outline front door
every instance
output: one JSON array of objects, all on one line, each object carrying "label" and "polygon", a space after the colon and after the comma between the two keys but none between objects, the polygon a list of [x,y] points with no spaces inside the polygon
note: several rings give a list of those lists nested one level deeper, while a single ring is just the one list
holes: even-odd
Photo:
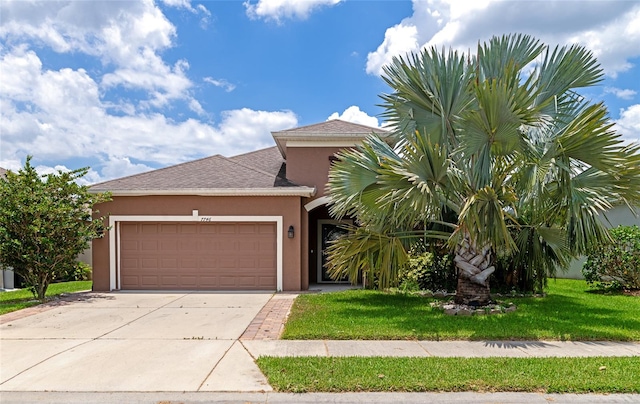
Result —
[{"label": "front door", "polygon": [[318,278],[318,282],[339,282],[344,283],[348,282],[348,278],[344,278],[336,281],[332,279],[328,276],[326,267],[327,259],[327,249],[331,244],[331,242],[337,239],[348,231],[340,227],[343,222],[332,220],[318,220]]}]

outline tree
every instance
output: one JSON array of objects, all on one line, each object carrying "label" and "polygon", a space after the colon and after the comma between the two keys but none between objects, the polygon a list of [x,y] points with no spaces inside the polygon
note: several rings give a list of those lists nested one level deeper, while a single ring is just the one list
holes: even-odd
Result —
[{"label": "tree", "polygon": [[[482,306],[490,302],[489,282],[497,256],[508,257],[512,265],[542,286],[558,267],[566,267],[572,257],[585,252],[590,246],[608,240],[608,233],[597,217],[618,202],[631,206],[640,200],[640,145],[624,146],[602,103],[592,103],[578,93],[577,89],[596,85],[602,78],[602,70],[591,53],[579,45],[551,48],[526,35],[493,37],[488,43],[478,44],[476,55],[430,48],[416,54],[395,58],[384,70],[383,78],[392,89],[392,93],[382,95],[385,118],[393,130],[387,140],[371,136],[358,148],[342,151],[330,172],[328,190],[332,201],[330,212],[336,217],[353,216],[361,227],[332,246],[329,255],[330,272],[340,277],[349,272],[352,277],[360,270],[374,272],[385,284],[393,279],[394,265],[402,265],[406,258],[407,247],[417,239],[434,238],[446,239],[448,247],[454,252],[458,279],[456,302]],[[380,243],[357,244],[357,238],[378,239]],[[380,251],[396,260],[380,260]],[[385,238],[403,242],[384,243]]]},{"label": "tree", "polygon": [[30,155],[26,161],[25,166],[16,173],[7,171],[5,180],[0,180],[0,265],[10,267],[23,278],[38,299],[44,300],[46,291],[50,283],[58,278],[75,263],[78,254],[85,250],[92,239],[100,236],[104,230],[102,218],[92,219],[94,204],[109,200],[108,194],[89,194],[88,187],[79,185],[75,181],[87,174],[89,168],[40,176],[30,163]]}]

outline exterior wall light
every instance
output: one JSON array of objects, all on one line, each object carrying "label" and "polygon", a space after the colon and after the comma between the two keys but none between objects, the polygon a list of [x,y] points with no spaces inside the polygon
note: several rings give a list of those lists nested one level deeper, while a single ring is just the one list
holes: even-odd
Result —
[{"label": "exterior wall light", "polygon": [[288,229],[288,238],[294,238],[294,226],[292,225],[290,225]]}]

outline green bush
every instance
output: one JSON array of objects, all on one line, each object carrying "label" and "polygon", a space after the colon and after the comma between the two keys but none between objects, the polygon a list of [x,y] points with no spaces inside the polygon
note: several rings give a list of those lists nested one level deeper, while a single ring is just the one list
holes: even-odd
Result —
[{"label": "green bush", "polygon": [[92,270],[91,266],[83,262],[76,262],[73,266],[69,268],[64,272],[59,280],[60,282],[78,281],[91,280]]},{"label": "green bush", "polygon": [[433,291],[442,290],[453,291],[456,287],[457,278],[453,266],[453,262],[449,255],[438,255],[431,252],[421,252],[423,253],[412,254],[409,259],[407,268],[399,273],[399,288],[404,291],[429,290]]},{"label": "green bush", "polygon": [[609,231],[614,242],[597,247],[587,256],[587,260],[583,267],[582,272],[585,279],[590,285],[604,289],[640,289],[640,227],[635,226],[620,226]]}]

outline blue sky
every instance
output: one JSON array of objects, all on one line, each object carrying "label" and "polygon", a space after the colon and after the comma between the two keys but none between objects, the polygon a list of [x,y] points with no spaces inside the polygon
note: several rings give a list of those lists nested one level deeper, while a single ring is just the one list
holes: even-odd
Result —
[{"label": "blue sky", "polygon": [[550,45],[580,43],[592,50],[605,68],[605,82],[585,95],[591,99],[605,101],[618,130],[627,141],[640,141],[640,5],[634,1],[483,1],[425,0],[406,1],[272,0],[222,1],[167,0],[159,1],[1,1],[0,10],[0,167],[19,169],[29,153],[41,172],[92,166],[86,182],[93,183],[215,154],[229,156],[274,145],[269,132],[339,118],[373,126],[381,125],[378,95],[389,90],[380,77],[381,69],[392,57],[433,45],[451,47],[465,51],[494,35],[515,32],[529,33]]}]

